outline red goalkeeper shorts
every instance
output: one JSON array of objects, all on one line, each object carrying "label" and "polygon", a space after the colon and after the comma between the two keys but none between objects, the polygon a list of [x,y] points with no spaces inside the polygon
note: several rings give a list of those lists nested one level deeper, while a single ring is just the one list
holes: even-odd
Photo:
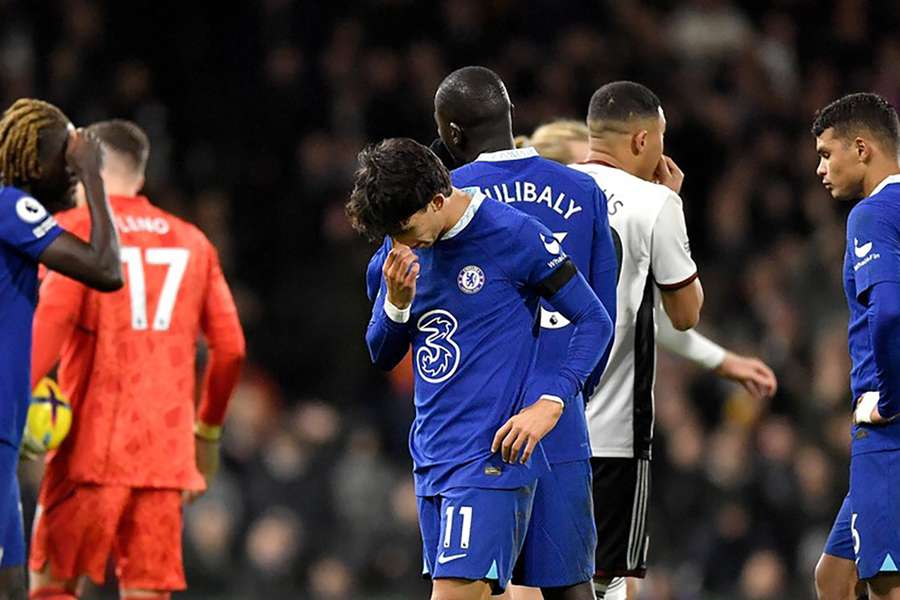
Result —
[{"label": "red goalkeeper shorts", "polygon": [[114,558],[120,588],[171,591],[185,590],[186,585],[182,561],[182,498],[180,490],[139,488],[73,482],[68,480],[54,482],[44,479],[33,530],[29,564],[31,570],[40,571],[49,563],[51,575],[54,579],[68,581],[86,575],[98,585],[104,582],[106,567],[110,557]]}]

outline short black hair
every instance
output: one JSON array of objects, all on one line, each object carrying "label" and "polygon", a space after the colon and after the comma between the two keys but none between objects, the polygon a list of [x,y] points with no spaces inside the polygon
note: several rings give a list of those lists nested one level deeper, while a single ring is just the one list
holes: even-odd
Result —
[{"label": "short black hair", "polygon": [[391,138],[364,148],[358,155],[359,165],[354,177],[354,187],[346,207],[347,214],[354,228],[370,240],[377,241],[388,235],[395,235],[402,232],[410,217],[425,207],[437,194],[450,195],[452,188],[449,172],[431,150],[409,138]]},{"label": "short black hair", "polygon": [[435,95],[435,109],[450,120],[464,127],[472,127],[496,122],[502,120],[504,124],[511,107],[509,96],[504,83],[497,73],[485,67],[479,66],[467,66],[452,72],[442,81]]},{"label": "short black hair", "polygon": [[590,100],[587,119],[588,123],[600,121],[608,121],[627,122],[637,118],[652,118],[658,116],[661,103],[659,99],[650,89],[643,85],[632,81],[616,81],[605,84],[595,91]]},{"label": "short black hair", "polygon": [[137,172],[144,173],[149,156],[150,150],[150,142],[146,133],[134,122],[122,119],[112,119],[91,124],[87,129],[95,134],[102,144],[106,145],[112,150],[128,157],[133,164]]},{"label": "short black hair", "polygon": [[826,129],[833,128],[835,137],[846,138],[853,137],[863,130],[868,131],[887,145],[886,149],[896,153],[900,147],[900,123],[896,109],[882,96],[872,93],[853,93],[839,98],[817,112],[812,127],[812,133],[819,138]]}]

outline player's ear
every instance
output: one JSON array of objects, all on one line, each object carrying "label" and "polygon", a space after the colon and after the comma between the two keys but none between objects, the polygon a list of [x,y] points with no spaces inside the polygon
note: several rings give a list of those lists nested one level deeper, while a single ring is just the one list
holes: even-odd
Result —
[{"label": "player's ear", "polygon": [[856,137],[853,143],[853,147],[855,151],[860,162],[867,162],[871,156],[871,149],[868,143],[864,139],[860,137]]},{"label": "player's ear", "polygon": [[446,199],[442,194],[436,194],[432,199],[430,204],[432,208],[436,211],[441,210],[443,206]]},{"label": "player's ear", "polygon": [[464,138],[462,129],[459,125],[454,122],[449,123],[451,141],[452,141],[454,145],[458,147],[462,145],[463,139]]},{"label": "player's ear", "polygon": [[632,136],[632,146],[631,150],[635,156],[642,154],[646,146],[648,134],[648,130],[640,130]]}]

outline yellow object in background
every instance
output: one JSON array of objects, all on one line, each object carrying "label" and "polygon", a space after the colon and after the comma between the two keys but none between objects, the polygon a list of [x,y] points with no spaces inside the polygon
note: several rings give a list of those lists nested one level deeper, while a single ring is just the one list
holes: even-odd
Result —
[{"label": "yellow object in background", "polygon": [[63,394],[58,384],[48,377],[43,377],[35,387],[32,393],[32,400],[29,408],[25,432],[26,442],[33,450],[36,446],[44,452],[56,449],[64,440],[70,429],[72,421],[72,409],[68,400]]}]

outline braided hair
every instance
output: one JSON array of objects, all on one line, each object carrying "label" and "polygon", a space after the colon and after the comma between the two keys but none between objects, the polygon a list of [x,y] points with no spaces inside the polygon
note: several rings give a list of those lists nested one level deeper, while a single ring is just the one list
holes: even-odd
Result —
[{"label": "braided hair", "polygon": [[7,185],[19,186],[39,180],[42,175],[39,157],[40,138],[43,131],[56,127],[65,129],[69,127],[70,121],[59,108],[47,102],[35,99],[25,98],[18,100],[4,112],[0,121],[0,181]]}]

